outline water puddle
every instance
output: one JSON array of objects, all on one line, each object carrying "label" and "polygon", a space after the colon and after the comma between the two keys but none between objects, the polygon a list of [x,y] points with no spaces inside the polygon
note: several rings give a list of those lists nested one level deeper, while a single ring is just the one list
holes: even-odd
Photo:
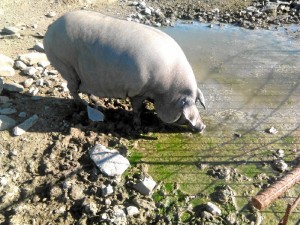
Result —
[{"label": "water puddle", "polygon": [[200,114],[217,124],[224,123],[235,129],[261,129],[266,126],[278,126],[286,130],[293,130],[299,127],[300,109],[300,41],[289,37],[288,32],[300,29],[298,25],[276,30],[247,30],[242,28],[225,25],[211,28],[204,24],[178,24],[172,28],[163,28],[163,30],[175,39],[183,49],[192,66],[200,87],[206,98],[208,110]]}]

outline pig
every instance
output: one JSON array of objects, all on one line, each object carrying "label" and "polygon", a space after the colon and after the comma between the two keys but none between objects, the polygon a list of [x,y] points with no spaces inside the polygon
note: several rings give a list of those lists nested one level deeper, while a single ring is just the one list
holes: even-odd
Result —
[{"label": "pig", "polygon": [[193,71],[184,53],[175,40],[163,32],[152,27],[115,18],[91,11],[80,10],[66,13],[49,26],[44,38],[44,46],[46,54],[50,62],[61,74],[66,81],[69,90],[74,99],[79,99],[78,92],[92,94],[99,97],[116,98],[130,98],[136,124],[140,123],[139,117],[143,101],[150,98],[153,102],[158,116],[164,123],[183,123],[189,126],[192,131],[202,132],[206,127],[201,118],[196,103],[197,99],[205,107],[205,99],[197,84]]}]

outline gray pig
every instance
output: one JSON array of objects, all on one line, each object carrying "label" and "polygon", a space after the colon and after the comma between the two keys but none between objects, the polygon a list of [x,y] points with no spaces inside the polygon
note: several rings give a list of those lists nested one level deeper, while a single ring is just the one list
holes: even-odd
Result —
[{"label": "gray pig", "polygon": [[139,121],[139,114],[143,101],[148,98],[152,99],[159,118],[166,123],[187,123],[191,130],[201,132],[206,127],[202,121],[196,105],[198,99],[205,109],[205,101],[202,93],[198,87],[193,71],[184,53],[177,43],[168,35],[151,27],[106,16],[96,12],[81,10],[67,13],[50,25],[44,39],[44,47],[48,58],[52,64],[62,75],[66,79],[71,94],[75,99],[79,98],[78,92],[92,94],[99,97],[118,98],[130,98],[135,116],[134,121]]}]

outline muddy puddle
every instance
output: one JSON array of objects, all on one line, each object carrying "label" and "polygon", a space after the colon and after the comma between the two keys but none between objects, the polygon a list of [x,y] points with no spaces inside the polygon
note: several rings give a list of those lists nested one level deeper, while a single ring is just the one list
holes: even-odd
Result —
[{"label": "muddy puddle", "polygon": [[275,126],[283,126],[287,129],[294,129],[298,126],[297,122],[300,117],[300,89],[299,85],[300,79],[300,44],[299,40],[291,38],[288,34],[296,31],[300,27],[292,26],[275,30],[248,30],[227,25],[221,26],[216,25],[211,28],[204,24],[179,24],[174,28],[165,28],[162,30],[171,36],[181,45],[193,68],[200,87],[204,93],[206,98],[208,110],[202,114],[220,122],[230,122],[232,127],[246,129],[257,127],[261,128],[262,124],[269,124]]},{"label": "muddy puddle", "polygon": [[[300,107],[300,42],[287,35],[300,27],[293,26],[276,30],[246,30],[237,27],[227,26],[209,28],[207,25],[178,23],[175,28],[163,28],[162,30],[174,38],[184,50],[192,66],[201,89],[205,95],[208,109],[204,111],[199,105],[200,112],[207,126],[206,130],[203,135],[188,133],[151,133],[146,135],[153,137],[138,141],[138,151],[133,152],[132,162],[138,163],[142,162],[149,165],[149,172],[156,180],[163,181],[167,188],[177,185],[186,193],[197,197],[191,201],[193,205],[209,201],[216,190],[221,185],[229,185],[235,193],[235,204],[234,209],[239,217],[247,214],[247,205],[250,199],[284,173],[274,166],[274,161],[279,159],[276,153],[280,148],[285,154],[280,157],[290,170],[299,161],[300,155],[299,129]],[[261,213],[264,218],[263,224],[277,224],[284,213],[287,203],[292,202],[299,194],[300,186],[296,185],[281,198]],[[298,209],[292,214],[291,221],[298,223],[300,210]],[[265,130],[273,126],[278,132],[274,134],[268,134]],[[226,171],[227,177],[214,177],[221,171]],[[227,206],[222,204],[222,209],[225,213],[230,213]]]}]

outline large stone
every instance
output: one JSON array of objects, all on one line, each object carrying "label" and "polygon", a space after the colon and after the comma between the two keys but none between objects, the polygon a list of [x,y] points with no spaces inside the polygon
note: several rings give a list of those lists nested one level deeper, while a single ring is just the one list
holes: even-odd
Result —
[{"label": "large stone", "polygon": [[100,122],[104,121],[104,114],[98,110],[93,108],[89,106],[87,106],[88,118],[92,121],[96,122]]},{"label": "large stone", "polygon": [[144,195],[148,195],[152,194],[152,192],[155,186],[156,186],[156,182],[150,177],[145,177],[144,179],[138,182],[134,185],[134,188],[139,192]]},{"label": "large stone", "polygon": [[119,176],[123,174],[126,169],[130,166],[129,160],[119,154],[120,153],[116,150],[112,150],[108,149],[104,146],[99,144],[97,144],[89,150],[89,153],[91,158],[99,169],[102,172],[108,176]]},{"label": "large stone", "polygon": [[4,66],[0,67],[0,76],[3,77],[14,76],[15,74],[15,69],[14,71],[13,67],[9,66]]},{"label": "large stone", "polygon": [[221,216],[222,212],[221,214],[221,209],[216,205],[210,202],[208,202],[205,206],[206,211],[210,212],[211,214],[217,216]]},{"label": "large stone", "polygon": [[14,126],[13,133],[16,137],[17,136],[21,135],[25,133],[37,122],[38,118],[38,116],[37,115],[33,115],[22,123],[15,127]]},{"label": "large stone", "polygon": [[16,121],[9,117],[5,115],[0,115],[0,131],[5,130],[7,130],[13,127],[14,125],[15,127]]},{"label": "large stone", "polygon": [[6,83],[3,85],[3,89],[10,92],[16,92],[20,93],[24,91],[24,87],[22,85],[15,83]]},{"label": "large stone", "polygon": [[31,53],[22,54],[18,56],[18,59],[25,63],[27,65],[33,65],[38,63],[42,61],[48,60],[46,55],[45,53],[33,52],[29,52]]},{"label": "large stone", "polygon": [[2,54],[0,54],[0,67],[5,66],[12,66],[14,65],[14,61],[9,57]]}]

